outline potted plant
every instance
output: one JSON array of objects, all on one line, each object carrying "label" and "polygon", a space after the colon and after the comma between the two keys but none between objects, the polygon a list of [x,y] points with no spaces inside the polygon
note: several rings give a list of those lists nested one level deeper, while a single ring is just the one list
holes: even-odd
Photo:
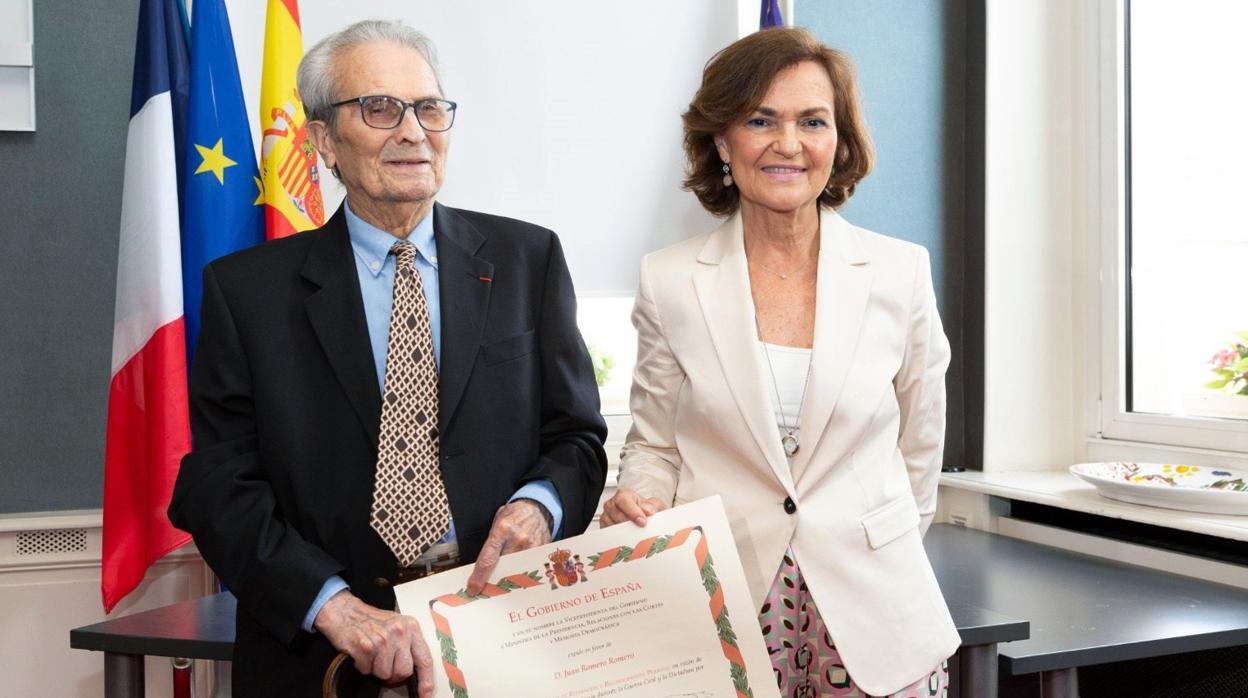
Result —
[{"label": "potted plant", "polygon": [[609,382],[611,371],[615,364],[613,357],[602,351],[591,342],[588,347],[596,382],[599,388],[604,386]]},{"label": "potted plant", "polygon": [[1207,391],[1199,396],[1196,404],[1190,407],[1188,412],[1204,416],[1248,419],[1248,330],[1234,333],[1235,339],[1214,354],[1209,361],[1210,369],[1215,377],[1204,385]]},{"label": "potted plant", "polygon": [[1241,331],[1236,333],[1237,340],[1231,343],[1230,347],[1219,350],[1209,361],[1216,378],[1206,384],[1207,388],[1242,396],[1248,396],[1248,331]]}]

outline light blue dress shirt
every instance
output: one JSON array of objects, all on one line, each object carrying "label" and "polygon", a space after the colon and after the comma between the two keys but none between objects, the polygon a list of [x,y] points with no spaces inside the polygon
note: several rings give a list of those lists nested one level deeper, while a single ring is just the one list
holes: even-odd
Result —
[{"label": "light blue dress shirt", "polygon": [[[385,364],[388,341],[396,258],[388,253],[397,240],[393,235],[370,224],[353,213],[348,203],[344,201],[345,216],[356,265],[379,390],[384,392]],[[419,275],[428,310],[435,360],[440,367],[441,337],[440,291],[438,281],[438,263],[433,215],[426,215],[406,238],[417,250],[414,265]],[[557,493],[548,479],[526,482],[510,499],[527,498],[539,502],[552,514],[556,539],[561,532],[562,508]],[[303,629],[312,633],[314,620],[322,607],[334,594],[349,587],[344,580],[336,575],[326,581],[304,619]],[[440,543],[456,541],[454,521]]]}]

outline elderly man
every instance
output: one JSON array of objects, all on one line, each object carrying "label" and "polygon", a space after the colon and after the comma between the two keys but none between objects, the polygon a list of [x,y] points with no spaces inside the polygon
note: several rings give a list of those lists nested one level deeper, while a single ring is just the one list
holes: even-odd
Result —
[{"label": "elderly man", "polygon": [[432,693],[431,658],[414,619],[395,613],[394,584],[475,559],[469,590],[479,590],[501,555],[583,531],[593,515],[605,478],[604,430],[591,364],[575,323],[574,289],[555,234],[528,223],[437,205],[456,106],[444,98],[429,42],[400,23],[360,22],[316,44],[299,67],[298,86],[308,112],[310,138],[347,191],[346,202],[324,227],[217,260],[204,271],[203,328],[190,383],[194,449],[183,461],[169,514],[175,524],[191,532],[203,556],[239,599],[232,689],[235,696],[319,696],[321,676],[337,651],[347,652],[366,679],[357,695],[368,695],[417,671],[422,697]]}]

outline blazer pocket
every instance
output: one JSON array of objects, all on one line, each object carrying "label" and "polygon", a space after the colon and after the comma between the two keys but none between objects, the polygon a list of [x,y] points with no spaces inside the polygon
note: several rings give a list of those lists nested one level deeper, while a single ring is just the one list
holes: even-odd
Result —
[{"label": "blazer pocket", "polygon": [[868,543],[872,549],[878,549],[920,525],[920,516],[912,494],[907,493],[862,516],[861,522],[866,534]]},{"label": "blazer pocket", "polygon": [[536,335],[533,329],[520,334],[481,346],[483,361],[486,366],[490,366],[512,360],[532,353],[537,347]]}]

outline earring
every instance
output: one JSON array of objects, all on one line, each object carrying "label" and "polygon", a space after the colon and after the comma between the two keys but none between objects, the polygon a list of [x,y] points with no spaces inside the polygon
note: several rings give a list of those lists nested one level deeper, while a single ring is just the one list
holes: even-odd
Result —
[{"label": "earring", "polygon": [[722,168],[724,175],[722,181],[724,187],[732,187],[734,182],[731,173],[731,169],[729,164],[725,162]]}]

